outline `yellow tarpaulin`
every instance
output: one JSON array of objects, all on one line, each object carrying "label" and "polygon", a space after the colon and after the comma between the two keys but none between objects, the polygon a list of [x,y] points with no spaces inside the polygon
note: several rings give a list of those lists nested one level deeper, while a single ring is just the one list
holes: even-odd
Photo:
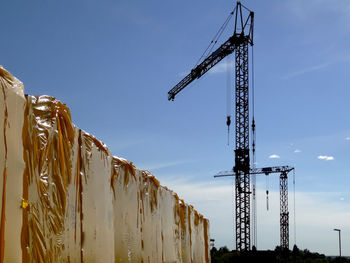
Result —
[{"label": "yellow tarpaulin", "polygon": [[91,135],[79,129],[72,124],[70,111],[66,105],[51,96],[24,96],[22,83],[1,67],[0,72],[0,237],[0,263],[7,262],[178,262],[210,262],[209,249],[209,222],[192,207],[179,198],[176,193],[160,185],[156,178],[147,171],[138,170],[132,163],[124,159],[113,156],[104,144]]}]

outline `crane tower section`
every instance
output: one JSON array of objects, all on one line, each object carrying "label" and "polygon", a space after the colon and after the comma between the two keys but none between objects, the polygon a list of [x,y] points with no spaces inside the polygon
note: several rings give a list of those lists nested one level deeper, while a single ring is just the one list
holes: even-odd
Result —
[{"label": "crane tower section", "polygon": [[236,87],[235,94],[235,132],[236,136],[235,141],[235,164],[234,168],[235,176],[235,190],[236,232],[236,246],[237,250],[250,250],[250,177],[249,172],[250,168],[249,147],[249,103],[248,80],[248,41],[243,39],[242,43],[236,47],[235,54],[235,83]]},{"label": "crane tower section", "polygon": [[288,179],[287,172],[283,172],[280,176],[280,246],[285,249],[289,249],[289,222],[288,201]]}]

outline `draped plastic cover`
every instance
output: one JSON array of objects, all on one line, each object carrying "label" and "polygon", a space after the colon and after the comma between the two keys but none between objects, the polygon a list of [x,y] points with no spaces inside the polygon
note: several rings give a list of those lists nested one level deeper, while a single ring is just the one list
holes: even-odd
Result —
[{"label": "draped plastic cover", "polygon": [[0,231],[0,262],[176,262],[210,262],[209,249],[209,222],[191,206],[186,204],[175,193],[163,186],[149,172],[136,169],[131,162],[111,155],[107,147],[93,136],[79,129],[72,124],[69,108],[51,96],[25,96],[22,83],[0,66]]}]

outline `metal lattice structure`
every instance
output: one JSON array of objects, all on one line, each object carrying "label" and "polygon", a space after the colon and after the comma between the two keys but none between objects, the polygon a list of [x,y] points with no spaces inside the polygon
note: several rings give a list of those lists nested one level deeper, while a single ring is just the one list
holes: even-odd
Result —
[{"label": "metal lattice structure", "polygon": [[[235,117],[235,146],[235,164],[234,168],[236,181],[235,186],[236,194],[235,203],[236,213],[235,217],[236,221],[236,250],[250,250],[250,203],[249,150],[249,114],[248,65],[248,47],[253,45],[254,12],[252,12],[246,8],[238,1],[235,10],[229,15],[235,17],[234,34],[217,49],[208,56],[200,63],[185,77],[168,92],[168,100],[174,100],[176,95],[194,80],[199,78],[227,56],[235,52]],[[244,18],[242,8],[250,13]]]},{"label": "metal lattice structure", "polygon": [[287,172],[283,172],[280,176],[280,245],[282,248],[289,249],[289,221],[288,200],[288,179]]},{"label": "metal lattice structure", "polygon": [[[289,223],[288,200],[288,173],[295,169],[294,167],[286,166],[278,166],[276,167],[272,167],[256,168],[250,169],[248,176],[251,175],[263,174],[268,175],[274,173],[280,173],[280,246],[283,248],[289,249]],[[222,171],[215,175],[215,178],[219,177],[236,176],[236,171]],[[236,210],[237,212],[237,207]]]},{"label": "metal lattice structure", "polygon": [[236,88],[235,93],[235,132],[236,136],[235,141],[235,165],[234,169],[236,182],[235,200],[236,222],[236,250],[250,250],[250,179],[249,172],[250,168],[249,147],[249,104],[248,81],[248,40],[243,40],[241,44],[235,49],[235,84]]}]

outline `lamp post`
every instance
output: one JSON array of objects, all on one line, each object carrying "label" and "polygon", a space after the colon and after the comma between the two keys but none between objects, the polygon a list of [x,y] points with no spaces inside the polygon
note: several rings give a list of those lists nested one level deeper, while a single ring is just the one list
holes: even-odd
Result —
[{"label": "lamp post", "polygon": [[210,239],[210,247],[211,249],[215,246],[214,242],[215,244],[215,239]]},{"label": "lamp post", "polygon": [[334,231],[338,231],[339,235],[339,254],[341,258],[341,230],[339,229],[334,229]]}]

